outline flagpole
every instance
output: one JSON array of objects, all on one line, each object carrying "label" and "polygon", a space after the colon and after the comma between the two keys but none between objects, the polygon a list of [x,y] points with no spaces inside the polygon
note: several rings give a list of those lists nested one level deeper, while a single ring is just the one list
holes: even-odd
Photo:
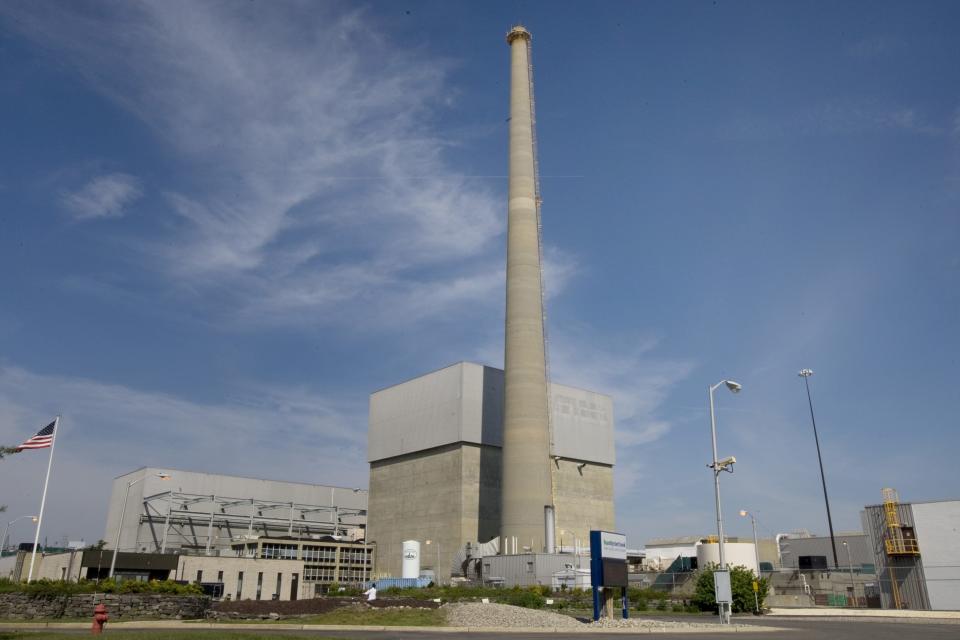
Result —
[{"label": "flagpole", "polygon": [[43,516],[48,485],[49,482],[55,445],[59,429],[59,425],[60,415],[57,415],[54,423],[53,436],[50,449],[50,453],[39,514],[35,532],[35,538],[31,558],[27,583],[31,582]]}]

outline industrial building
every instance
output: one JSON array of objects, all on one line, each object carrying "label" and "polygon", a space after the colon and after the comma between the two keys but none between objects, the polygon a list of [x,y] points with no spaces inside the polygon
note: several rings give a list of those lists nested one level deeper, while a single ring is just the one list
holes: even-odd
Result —
[{"label": "industrial building", "polygon": [[960,529],[960,500],[948,500],[902,503],[894,489],[883,489],[883,500],[881,504],[866,506],[861,515],[864,528],[868,536],[878,578],[883,608],[905,609],[960,610],[960,546],[958,536]]},{"label": "industrial building", "polygon": [[[861,532],[841,532],[835,535],[833,540],[829,536],[804,536],[784,535],[779,538],[779,545],[783,568],[805,571],[833,568],[845,571],[853,570],[859,573],[874,573],[874,559],[867,535]],[[830,567],[833,556],[833,541],[836,543],[839,567]]]},{"label": "industrial building", "polygon": [[[334,583],[342,585],[361,585],[372,576],[375,548],[362,542],[339,540],[326,536],[319,539],[307,539],[287,537],[247,539],[233,544],[229,550],[218,550],[218,555],[208,556],[196,550],[181,549],[181,553],[144,553],[118,552],[115,575],[119,580],[173,580],[198,583],[217,598],[256,600],[293,600],[314,597],[323,593]],[[102,579],[107,578],[114,551],[108,549],[90,549],[80,551],[38,555],[34,577],[57,580]],[[25,566],[29,565],[29,552],[21,551],[14,572],[14,579],[25,579]]]},{"label": "industrial building", "polygon": [[118,549],[122,551],[162,553],[180,549],[214,555],[223,550],[230,550],[235,541],[254,536],[294,536],[307,539],[328,535],[362,539],[366,523],[367,491],[359,489],[269,480],[158,468],[145,467],[114,478],[104,537],[109,549],[114,547],[122,515],[123,522]]},{"label": "industrial building", "polygon": [[[378,392],[371,395],[368,452],[370,464],[370,496],[367,540],[378,547],[377,574],[399,575],[402,543],[407,540],[431,541],[423,546],[423,567],[434,570],[441,581],[464,570],[455,559],[465,544],[500,540],[500,546],[538,552],[537,540],[499,539],[500,521],[504,374],[502,370],[464,361]],[[558,540],[565,548],[588,547],[589,529],[614,529],[613,484],[614,444],[612,400],[609,396],[553,383],[550,387],[551,409],[550,465]],[[543,508],[538,509],[538,517],[543,520]]]},{"label": "industrial building", "polygon": [[538,170],[531,33],[517,25],[505,36],[510,52],[506,289],[504,370],[462,362],[372,394],[370,401],[368,459],[370,463],[370,514],[367,539],[378,544],[378,573],[394,575],[400,570],[403,541],[424,541],[424,566],[431,565],[441,583],[452,574],[470,573],[465,565],[492,554],[555,554],[557,536],[586,547],[590,529],[613,529],[613,409],[611,399],[604,394],[548,383],[543,277],[541,197]]},{"label": "industrial building", "polygon": [[[644,569],[666,572],[677,572],[690,571],[719,561],[719,547],[716,536],[680,536],[671,538],[657,538],[649,540],[644,547],[645,556]],[[732,566],[744,566],[757,572],[758,569],[770,570],[780,567],[775,539],[758,539],[756,548],[759,552],[760,567],[757,566],[757,556],[753,539],[725,536],[725,550],[726,562]]]}]

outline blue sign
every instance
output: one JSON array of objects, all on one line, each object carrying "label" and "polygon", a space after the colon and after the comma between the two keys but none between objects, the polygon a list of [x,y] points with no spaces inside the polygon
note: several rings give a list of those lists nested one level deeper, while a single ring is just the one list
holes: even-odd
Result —
[{"label": "blue sign", "polygon": [[601,599],[601,592],[605,589],[613,589],[618,587],[622,589],[622,610],[624,619],[628,618],[628,611],[627,588],[628,584],[626,560],[626,536],[618,533],[592,530],[590,534],[591,566],[591,583],[593,595],[593,620],[599,620],[602,608]]}]

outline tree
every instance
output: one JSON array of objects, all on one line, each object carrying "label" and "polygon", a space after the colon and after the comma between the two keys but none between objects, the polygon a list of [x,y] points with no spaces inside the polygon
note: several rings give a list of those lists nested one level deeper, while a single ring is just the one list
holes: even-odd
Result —
[{"label": "tree", "polygon": [[[20,450],[14,447],[0,446],[0,459],[4,458],[4,457],[15,453],[19,453]],[[6,505],[0,505],[0,512],[6,511]],[[1,545],[4,541],[0,541]]]},{"label": "tree", "polygon": [[[757,595],[761,610],[769,587],[768,580],[764,578],[758,579],[752,570],[742,566],[730,568],[731,589],[733,598],[732,611],[736,613],[754,611],[755,605],[753,582],[757,580],[759,589]],[[699,572],[696,581],[695,592],[692,601],[701,611],[717,611],[714,589],[714,577],[713,572],[719,568],[716,564],[710,564]]]}]

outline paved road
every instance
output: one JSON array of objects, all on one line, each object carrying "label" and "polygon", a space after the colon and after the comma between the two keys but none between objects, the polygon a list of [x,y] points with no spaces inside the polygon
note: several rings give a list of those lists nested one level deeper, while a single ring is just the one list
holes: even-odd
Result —
[{"label": "paved road", "polygon": [[[279,638],[333,637],[348,640],[439,640],[453,636],[471,640],[505,640],[510,637],[528,640],[621,640],[630,637],[671,639],[676,640],[711,640],[740,638],[746,640],[957,640],[960,636],[960,624],[943,624],[932,622],[881,621],[765,618],[761,620],[738,619],[737,622],[780,627],[785,631],[773,633],[759,632],[743,634],[715,633],[710,632],[677,634],[644,632],[635,636],[622,634],[582,633],[517,634],[506,631],[502,633],[439,633],[435,631],[416,632],[370,631],[333,631],[309,632],[283,629],[282,625],[255,628],[248,631],[252,635],[274,634]],[[90,634],[85,630],[65,630],[43,629],[45,633],[69,636]],[[214,640],[221,632],[214,630],[195,630],[197,638]],[[130,635],[138,632],[132,629],[124,629]]]}]

